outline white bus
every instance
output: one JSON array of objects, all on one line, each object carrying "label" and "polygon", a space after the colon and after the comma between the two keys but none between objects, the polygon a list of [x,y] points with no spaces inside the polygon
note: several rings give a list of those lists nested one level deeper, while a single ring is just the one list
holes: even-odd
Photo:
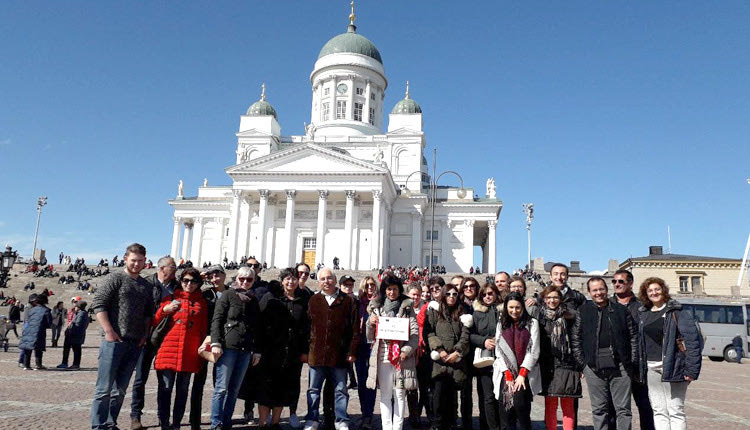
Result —
[{"label": "white bus", "polygon": [[737,355],[732,345],[733,338],[740,334],[743,341],[743,357],[750,357],[748,340],[750,336],[750,303],[740,302],[723,301],[712,299],[696,299],[678,298],[684,309],[691,311],[694,317],[699,324],[705,340],[703,355],[714,361],[737,361]]}]

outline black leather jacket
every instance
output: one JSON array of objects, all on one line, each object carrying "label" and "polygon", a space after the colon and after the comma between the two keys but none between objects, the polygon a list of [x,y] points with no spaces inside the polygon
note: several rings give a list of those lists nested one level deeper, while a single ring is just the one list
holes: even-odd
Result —
[{"label": "black leather jacket", "polygon": [[[611,339],[612,348],[627,371],[631,373],[637,368],[638,358],[638,330],[636,324],[627,308],[619,304],[607,301],[607,305],[602,309],[602,318],[608,318],[612,332]],[[573,338],[572,348],[578,362],[582,362],[593,370],[597,370],[597,357],[599,341],[600,322],[599,317],[599,307],[592,301],[588,301],[578,309],[581,322],[575,329],[577,333]]]}]

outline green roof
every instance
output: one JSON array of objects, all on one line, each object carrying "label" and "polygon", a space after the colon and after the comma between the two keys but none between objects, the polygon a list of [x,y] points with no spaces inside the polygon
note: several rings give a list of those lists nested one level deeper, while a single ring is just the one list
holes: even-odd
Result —
[{"label": "green roof", "polygon": [[413,114],[422,113],[422,110],[419,104],[413,99],[405,98],[398,102],[394,107],[391,112],[391,114]]},{"label": "green roof", "polygon": [[319,54],[318,59],[331,54],[340,53],[354,53],[364,55],[374,59],[382,64],[382,59],[378,50],[372,42],[366,38],[356,33],[356,26],[350,24],[346,33],[338,35],[329,40],[322,48]]},{"label": "green roof", "polygon": [[259,100],[251,105],[247,110],[246,115],[251,116],[272,116],[278,120],[276,111],[271,104],[264,100]]}]

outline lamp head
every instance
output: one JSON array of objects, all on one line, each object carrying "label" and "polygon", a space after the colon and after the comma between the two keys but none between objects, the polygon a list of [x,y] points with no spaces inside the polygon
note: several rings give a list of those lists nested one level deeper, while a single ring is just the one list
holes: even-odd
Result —
[{"label": "lamp head", "polygon": [[465,188],[461,187],[457,192],[457,195],[459,199],[461,199],[465,198],[466,194],[466,192]]}]

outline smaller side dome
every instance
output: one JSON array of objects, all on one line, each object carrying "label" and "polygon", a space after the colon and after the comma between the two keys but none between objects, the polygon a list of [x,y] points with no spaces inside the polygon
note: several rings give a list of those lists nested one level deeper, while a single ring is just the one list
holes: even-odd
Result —
[{"label": "smaller side dome", "polygon": [[252,104],[248,109],[246,113],[247,116],[272,116],[278,120],[277,114],[275,110],[271,104],[266,101],[265,90],[265,83],[262,86],[262,92],[260,100]]},{"label": "smaller side dome", "polygon": [[414,100],[410,98],[409,89],[409,82],[407,81],[406,85],[406,89],[405,98],[398,102],[394,107],[391,112],[391,114],[413,114],[422,113],[421,106]]}]

